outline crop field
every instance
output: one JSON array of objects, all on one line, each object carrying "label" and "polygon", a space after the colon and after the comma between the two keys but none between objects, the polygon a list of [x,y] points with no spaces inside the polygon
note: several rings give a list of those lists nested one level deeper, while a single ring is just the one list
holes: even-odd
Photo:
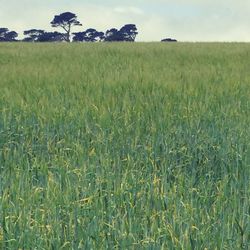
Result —
[{"label": "crop field", "polygon": [[250,44],[237,43],[116,43],[78,44],[46,44],[0,43],[0,249],[44,250],[51,249],[143,249],[182,250],[250,249]]}]

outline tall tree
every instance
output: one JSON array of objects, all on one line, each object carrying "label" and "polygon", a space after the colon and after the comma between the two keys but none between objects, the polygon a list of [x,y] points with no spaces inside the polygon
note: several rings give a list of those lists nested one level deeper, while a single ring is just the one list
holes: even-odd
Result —
[{"label": "tall tree", "polygon": [[51,22],[52,27],[61,27],[66,32],[65,37],[65,41],[70,42],[70,38],[72,26],[82,26],[82,24],[77,20],[77,16],[73,13],[69,12],[66,12],[59,15],[56,15],[52,21]]}]

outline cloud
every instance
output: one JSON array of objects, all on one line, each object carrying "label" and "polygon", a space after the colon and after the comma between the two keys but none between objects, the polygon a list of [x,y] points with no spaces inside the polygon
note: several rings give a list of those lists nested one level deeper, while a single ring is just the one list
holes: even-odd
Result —
[{"label": "cloud", "polygon": [[126,6],[128,7],[116,7],[115,6],[114,11],[118,13],[127,14],[132,15],[130,14],[140,15],[144,14],[144,11],[141,9],[136,7],[130,6]]},{"label": "cloud", "polygon": [[158,41],[163,38],[168,37],[172,37],[182,41],[250,41],[250,34],[249,30],[250,18],[250,1],[242,0],[201,0],[181,0],[120,0],[118,5],[116,0],[100,1],[102,0],[92,0],[91,2],[86,0],[61,0],[60,2],[45,0],[0,0],[0,18],[2,27],[7,27],[12,30],[16,30],[20,35],[25,29],[38,28],[49,30],[54,30],[49,24],[54,15],[67,11],[71,11],[77,14],[79,19],[82,23],[84,27],[76,27],[73,31],[79,31],[90,27],[105,31],[113,27],[118,28],[128,23],[136,23],[139,33],[137,41]]}]

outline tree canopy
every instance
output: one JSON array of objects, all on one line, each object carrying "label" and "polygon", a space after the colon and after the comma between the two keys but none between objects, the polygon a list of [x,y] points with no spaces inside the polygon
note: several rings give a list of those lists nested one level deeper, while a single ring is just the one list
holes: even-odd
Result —
[{"label": "tree canopy", "polygon": [[105,37],[103,32],[99,32],[96,30],[92,28],[90,28],[85,31],[81,32],[73,33],[74,36],[73,39],[74,42],[92,42],[103,41]]},{"label": "tree canopy", "polygon": [[105,41],[112,41],[110,42],[121,41],[134,42],[137,34],[138,34],[136,25],[134,24],[126,24],[119,30],[115,29],[117,28],[113,28],[111,29],[106,31],[105,37]]},{"label": "tree canopy", "polygon": [[70,38],[72,26],[82,26],[82,25],[77,19],[77,18],[76,14],[69,12],[65,12],[59,15],[54,16],[54,18],[51,22],[52,27],[59,27],[63,28],[63,29],[66,33],[65,37],[65,41],[70,42]]},{"label": "tree canopy", "polygon": [[0,28],[0,41],[5,42],[10,42],[17,41],[18,33],[14,31],[9,31],[9,29],[7,28]]},{"label": "tree canopy", "polygon": [[45,32],[44,30],[36,29],[33,29],[29,30],[24,31],[24,33],[22,33],[26,36],[23,40],[23,41],[32,42],[36,42],[40,40],[40,38]]},{"label": "tree canopy", "polygon": [[60,32],[55,31],[53,32],[45,32],[39,36],[39,37],[38,41],[41,42],[60,42],[65,41],[65,34],[60,33]]},{"label": "tree canopy", "polygon": [[137,35],[138,34],[136,25],[134,24],[127,24],[125,25],[121,28],[119,32],[121,33],[124,39],[124,41],[127,41],[134,42]]}]

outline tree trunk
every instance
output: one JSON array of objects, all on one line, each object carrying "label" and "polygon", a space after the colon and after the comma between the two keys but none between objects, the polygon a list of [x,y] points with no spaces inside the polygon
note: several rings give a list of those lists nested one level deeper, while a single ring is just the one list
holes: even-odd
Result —
[{"label": "tree trunk", "polygon": [[70,36],[71,30],[71,26],[70,23],[67,31],[67,35],[66,39],[68,39],[65,41],[70,42]]}]

